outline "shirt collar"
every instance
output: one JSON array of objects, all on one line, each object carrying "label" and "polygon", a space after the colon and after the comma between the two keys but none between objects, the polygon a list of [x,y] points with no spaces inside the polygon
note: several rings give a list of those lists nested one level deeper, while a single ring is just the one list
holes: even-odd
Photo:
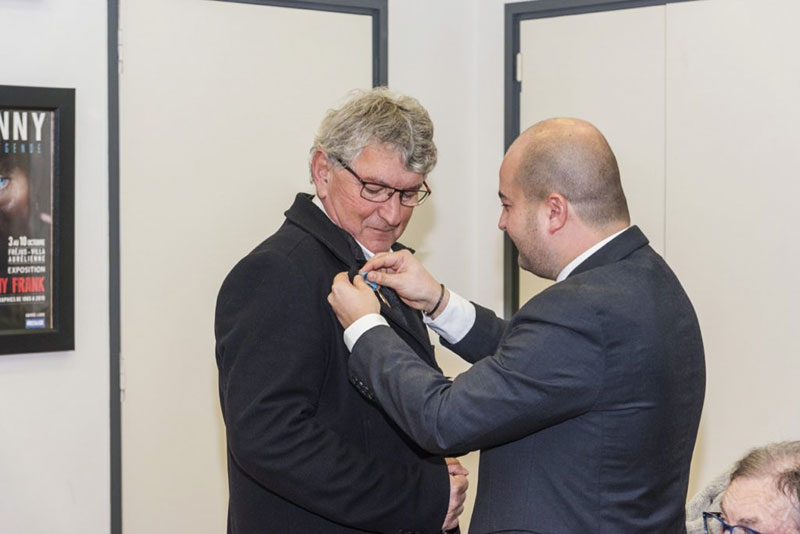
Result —
[{"label": "shirt collar", "polygon": [[[336,224],[327,212],[324,206],[319,197],[315,195],[312,200],[313,204],[314,204],[335,224]],[[367,260],[371,259],[375,254],[369,250],[362,244],[357,240],[353,238],[358,245],[361,249],[364,254],[365,259]]]},{"label": "shirt collar", "polygon": [[563,268],[556,278],[556,282],[564,281],[577,267],[601,248],[629,228],[631,227],[629,226],[607,237],[594,245],[582,253]]}]

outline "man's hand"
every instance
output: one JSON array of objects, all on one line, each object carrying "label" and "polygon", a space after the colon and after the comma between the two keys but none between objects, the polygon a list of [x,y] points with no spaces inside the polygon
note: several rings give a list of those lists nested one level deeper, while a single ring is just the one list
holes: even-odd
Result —
[{"label": "man's hand", "polygon": [[464,512],[464,504],[466,497],[466,492],[469,484],[467,478],[468,473],[467,469],[463,467],[457,459],[453,458],[446,458],[447,465],[450,476],[450,499],[447,514],[442,529],[444,532],[455,528],[458,524],[458,517]]},{"label": "man's hand", "polygon": [[[441,286],[412,254],[406,250],[397,252],[377,254],[362,267],[361,272],[368,272],[367,279],[380,285],[393,288],[404,302],[412,308],[427,312],[433,310],[439,300],[441,293]],[[449,297],[449,292],[445,291],[442,303],[440,304],[434,317],[445,308]]]},{"label": "man's hand", "polygon": [[336,275],[327,299],[336,314],[339,321],[345,329],[358,319],[370,313],[380,313],[380,304],[372,290],[359,275],[354,278],[354,283],[350,282],[347,271]]}]

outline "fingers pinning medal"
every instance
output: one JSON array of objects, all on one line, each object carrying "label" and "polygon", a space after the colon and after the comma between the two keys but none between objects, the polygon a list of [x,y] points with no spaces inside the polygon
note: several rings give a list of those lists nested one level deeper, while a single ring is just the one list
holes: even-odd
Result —
[{"label": "fingers pinning medal", "polygon": [[390,304],[386,298],[381,292],[378,284],[367,279],[368,271],[360,274],[365,283],[376,293],[380,301],[384,303],[388,308],[392,308]]}]

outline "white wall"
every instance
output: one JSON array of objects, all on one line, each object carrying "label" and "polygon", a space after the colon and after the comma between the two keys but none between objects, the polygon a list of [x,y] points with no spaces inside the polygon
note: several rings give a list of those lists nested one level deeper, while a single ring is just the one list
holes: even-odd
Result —
[{"label": "white wall", "polygon": [[504,155],[504,101],[505,5],[517,2],[498,0],[478,0],[474,8],[472,53],[475,74],[473,80],[474,120],[472,156],[473,186],[472,218],[476,227],[474,231],[473,266],[474,300],[502,314],[504,305],[503,296],[503,234],[497,226],[501,210],[498,194],[498,171]]},{"label": "white wall", "polygon": [[[438,164],[428,180],[433,192],[426,204],[417,209],[401,241],[415,249],[418,256],[434,274],[451,288],[471,298],[475,291],[471,268],[477,243],[465,241],[465,236],[473,236],[476,230],[473,218],[468,216],[473,200],[472,184],[474,180],[471,162],[474,94],[473,88],[474,66],[470,56],[472,52],[472,9],[455,0],[432,2],[425,0],[394,0],[389,2],[389,84],[392,89],[414,96],[428,109],[435,126],[434,138],[438,149]],[[461,524],[462,532],[466,532],[474,501],[478,466],[478,454],[473,452],[460,460],[470,472],[472,485]],[[469,367],[464,362],[445,349],[437,347],[437,358],[445,374],[453,376]]]},{"label": "white wall", "polygon": [[800,65],[793,53],[800,45],[793,23],[800,14],[800,4],[793,0],[708,0],[670,4],[667,11],[666,112],[666,256],[693,300],[703,333],[707,370],[707,386],[703,416],[693,460],[690,495],[754,447],[773,441],[800,439],[800,412],[797,400],[797,379],[800,374],[800,340],[795,330],[800,311],[795,284],[800,263],[800,250],[793,237],[800,222],[796,204],[800,189],[797,178],[800,107],[796,99],[800,81]]},{"label": "white wall", "polygon": [[75,228],[75,352],[0,356],[0,532],[40,534],[67,533],[88,534],[109,532],[109,450],[108,221],[106,27],[106,0],[44,0],[33,2],[22,0],[5,0],[0,4],[3,38],[0,54],[3,84],[76,88]]},{"label": "white wall", "polygon": [[[413,247],[431,272],[455,291],[500,313],[503,309],[503,234],[497,228],[500,206],[497,194],[499,168],[503,155],[503,120],[504,2],[500,0],[465,2],[461,0],[389,0],[389,84],[393,89],[417,97],[430,113],[435,125],[435,139],[439,152],[439,161],[429,180],[433,193],[429,201],[416,211],[402,241]],[[470,471],[471,487],[461,524],[463,533],[467,531],[477,486],[478,453],[472,453],[461,460]],[[469,366],[439,346],[437,356],[446,376],[455,376]]]},{"label": "white wall", "polygon": [[439,162],[429,181],[434,192],[427,204],[417,211],[404,238],[418,253],[432,271],[454,290],[502,313],[503,305],[503,235],[497,228],[500,206],[497,194],[498,171],[504,153],[503,138],[503,120],[504,2],[500,0],[483,0],[469,3],[458,0],[389,0],[389,83],[392,88],[416,96],[431,113],[435,126],[435,138],[439,151]]}]

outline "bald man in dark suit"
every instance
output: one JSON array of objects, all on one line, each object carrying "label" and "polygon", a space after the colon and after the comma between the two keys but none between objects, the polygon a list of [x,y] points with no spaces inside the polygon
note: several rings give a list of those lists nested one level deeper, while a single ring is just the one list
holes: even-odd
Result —
[{"label": "bald man in dark suit", "polygon": [[350,372],[359,380],[366,395],[377,400],[387,413],[424,448],[434,453],[481,449],[480,478],[470,533],[684,533],[684,507],[691,459],[703,403],[705,384],[704,348],[695,311],[675,275],[637,227],[631,225],[616,160],[604,136],[591,124],[577,119],[550,119],[528,129],[510,147],[500,171],[499,195],[504,209],[498,226],[517,244],[520,267],[558,282],[531,299],[508,322],[446,290],[411,256],[402,252],[378,256],[364,266],[371,281],[393,288],[411,306],[428,313],[427,323],[442,336],[443,343],[474,365],[452,381],[418,362],[403,342],[385,326],[371,324],[378,302],[361,280],[337,276],[329,299],[346,331]]}]

